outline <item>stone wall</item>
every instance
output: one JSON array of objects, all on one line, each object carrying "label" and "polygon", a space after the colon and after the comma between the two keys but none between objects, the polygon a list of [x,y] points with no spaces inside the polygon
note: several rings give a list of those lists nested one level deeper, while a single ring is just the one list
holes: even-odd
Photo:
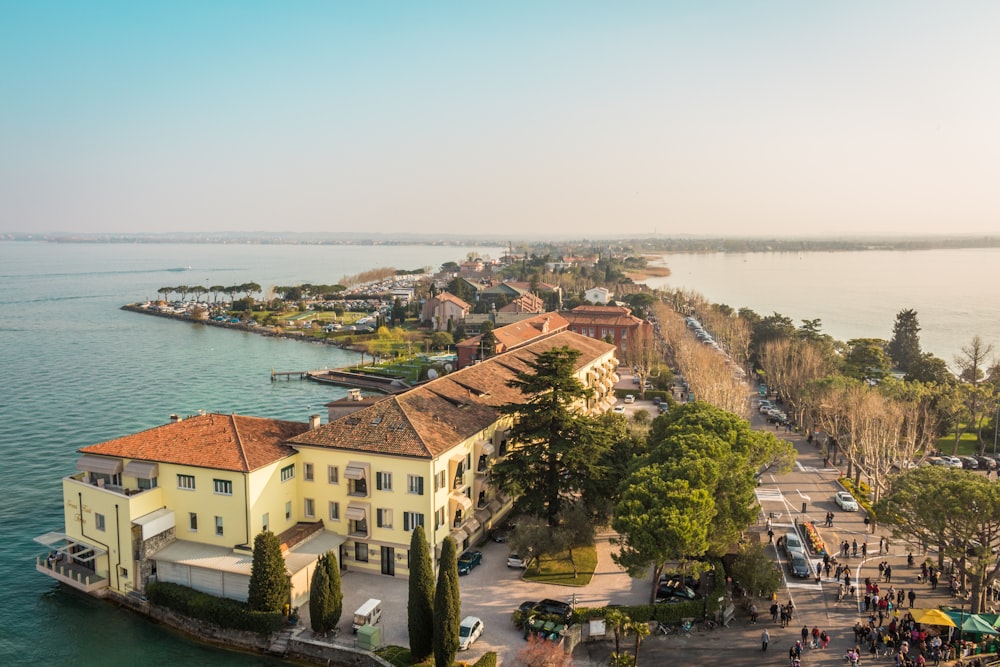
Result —
[{"label": "stone wall", "polygon": [[351,647],[335,645],[323,642],[297,637],[293,637],[289,642],[289,648],[288,657],[324,665],[328,664],[343,667],[392,667],[390,663],[371,653]]}]

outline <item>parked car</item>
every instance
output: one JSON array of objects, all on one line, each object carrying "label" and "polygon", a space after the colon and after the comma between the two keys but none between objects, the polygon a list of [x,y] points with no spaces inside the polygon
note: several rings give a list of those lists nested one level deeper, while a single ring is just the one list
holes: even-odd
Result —
[{"label": "parked car", "polygon": [[531,613],[537,603],[536,601],[524,601],[518,606],[518,611],[526,615]]},{"label": "parked car", "polygon": [[[681,582],[682,575],[678,573],[664,573],[660,575],[659,585],[664,585],[671,581]],[[700,586],[700,580],[690,575],[685,575],[683,578],[684,585],[692,589],[697,590]]]},{"label": "parked car", "polygon": [[518,568],[522,569],[526,568],[526,560],[521,557],[516,553],[512,553],[508,556],[507,563],[508,568]]},{"label": "parked car", "polygon": [[623,405],[616,405],[613,409],[613,413],[624,415],[625,413],[625,406]]},{"label": "parked car", "polygon": [[961,459],[955,456],[951,456],[945,455],[940,458],[944,461],[944,465],[955,468],[962,468],[964,467]]},{"label": "parked car", "polygon": [[489,535],[492,541],[498,543],[505,543],[509,539],[510,535],[510,531],[502,528],[498,528],[491,531]]},{"label": "parked car", "polygon": [[984,455],[982,456],[976,456],[974,457],[977,461],[979,465],[979,469],[984,470],[997,470],[997,460],[988,456]]},{"label": "parked car", "polygon": [[551,599],[543,599],[535,604],[532,609],[532,613],[559,616],[564,622],[568,621],[572,613],[572,607],[567,603]]},{"label": "parked car", "polygon": [[789,571],[795,576],[801,578],[808,578],[813,575],[809,563],[801,553],[794,553],[789,560]]},{"label": "parked car", "polygon": [[858,504],[852,494],[846,491],[841,491],[835,494],[835,502],[843,511],[856,512],[859,508]]},{"label": "parked car", "polygon": [[683,602],[698,599],[698,595],[691,587],[684,585],[680,579],[672,579],[658,586],[656,600],[658,602]]},{"label": "parked car", "polygon": [[482,563],[482,552],[477,550],[464,552],[458,559],[458,571],[459,575],[466,575],[474,568]]},{"label": "parked car", "polygon": [[459,650],[468,650],[472,645],[483,633],[484,627],[482,620],[477,617],[471,616],[467,616],[461,622],[459,630]]},{"label": "parked car", "polygon": [[634,404],[636,399],[634,394],[629,394],[624,397],[624,403],[629,404]]},{"label": "parked car", "polygon": [[979,467],[978,461],[974,457],[970,456],[962,456],[958,457],[964,469],[977,470]]}]

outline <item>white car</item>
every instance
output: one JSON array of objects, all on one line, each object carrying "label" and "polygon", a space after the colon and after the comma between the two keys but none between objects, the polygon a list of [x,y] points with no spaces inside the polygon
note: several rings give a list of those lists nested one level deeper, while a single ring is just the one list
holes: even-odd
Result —
[{"label": "white car", "polygon": [[624,397],[624,403],[629,404],[631,404],[635,402],[635,397],[633,394],[629,394]]},{"label": "white car", "polygon": [[472,645],[481,635],[484,629],[483,623],[478,617],[468,616],[461,621],[459,632],[459,650],[468,650]]},{"label": "white car", "polygon": [[858,511],[859,507],[852,494],[846,491],[840,491],[835,496],[835,501],[842,510],[852,512]]},{"label": "white car", "polygon": [[522,569],[526,568],[526,560],[521,557],[516,553],[512,553],[508,556],[507,563],[507,567],[512,568],[517,568]]},{"label": "white car", "polygon": [[621,414],[624,415],[625,413],[625,406],[623,405],[617,405],[613,407],[613,412],[617,414]]},{"label": "white car", "polygon": [[941,460],[944,461],[945,465],[949,467],[962,469],[963,467],[962,461],[958,457],[945,455],[947,456],[941,456]]}]

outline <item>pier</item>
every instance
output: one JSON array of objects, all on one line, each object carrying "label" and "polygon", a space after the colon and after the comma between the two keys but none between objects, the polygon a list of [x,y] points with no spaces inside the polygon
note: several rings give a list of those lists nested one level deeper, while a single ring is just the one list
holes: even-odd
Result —
[{"label": "pier", "polygon": [[[289,380],[293,378],[302,379],[307,379],[311,371],[276,371],[272,368],[271,373],[271,378],[272,382],[280,379]],[[312,372],[318,372],[317,370]]]}]

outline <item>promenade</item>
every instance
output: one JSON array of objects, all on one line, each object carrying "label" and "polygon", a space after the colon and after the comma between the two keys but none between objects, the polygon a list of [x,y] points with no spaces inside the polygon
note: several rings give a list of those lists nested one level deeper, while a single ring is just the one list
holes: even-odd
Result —
[{"label": "promenade", "polygon": [[[767,554],[780,560],[785,581],[777,596],[780,603],[793,602],[795,611],[791,624],[785,628],[770,620],[768,600],[758,601],[759,621],[752,625],[746,611],[738,604],[735,618],[729,627],[706,631],[692,630],[690,636],[652,634],[640,646],[640,664],[684,667],[789,665],[788,650],[800,638],[803,625],[825,631],[832,637],[827,650],[805,648],[801,662],[803,667],[844,666],[844,653],[855,646],[853,627],[857,621],[867,622],[868,614],[863,612],[864,581],[867,576],[877,580],[879,562],[886,561],[892,565],[892,587],[916,591],[915,606],[921,608],[960,604],[942,584],[933,592],[928,584],[916,582],[922,555],[914,550],[915,568],[907,569],[907,554],[910,547],[905,542],[890,540],[888,555],[878,553],[880,536],[889,536],[885,530],[873,535],[865,532],[864,512],[842,512],[834,501],[840,470],[824,467],[820,450],[799,434],[776,430],[755,413],[752,422],[756,428],[773,431],[778,437],[792,442],[799,455],[792,471],[782,475],[765,474],[756,492],[764,513],[775,513],[772,524],[776,539],[797,522],[814,521],[828,549],[835,553],[840,542],[858,540],[859,556],[840,560],[851,568],[852,581],[859,582],[857,597],[837,602],[838,582],[824,575],[819,582],[791,578],[782,554],[778,554],[773,545],[767,547]],[[583,644],[574,652],[574,665],[606,665],[614,643],[603,641]],[[892,657],[880,657],[873,662],[862,647],[863,664],[894,664]],[[757,533],[765,545],[768,541],[763,521],[748,530]],[[771,637],[767,653],[761,652],[761,633],[766,628]],[[834,528],[823,528],[826,512],[835,512]],[[861,544],[868,543],[868,557],[861,559]],[[889,584],[880,583],[881,590],[887,591]],[[634,641],[624,643],[631,652]],[[813,569],[821,559],[812,558]],[[909,600],[904,603],[903,611],[909,608]]]}]

